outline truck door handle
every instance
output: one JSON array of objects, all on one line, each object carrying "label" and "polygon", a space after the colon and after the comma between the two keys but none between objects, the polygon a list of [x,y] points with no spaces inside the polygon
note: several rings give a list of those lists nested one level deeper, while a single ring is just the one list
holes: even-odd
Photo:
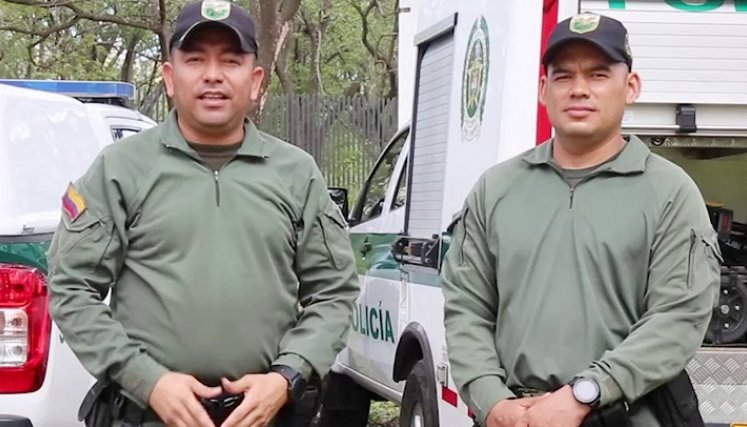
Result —
[{"label": "truck door handle", "polygon": [[359,250],[361,254],[361,255],[365,256],[366,255],[371,251],[372,247],[371,243],[369,242],[368,238],[366,238],[361,246]]},{"label": "truck door handle", "polygon": [[399,237],[393,244],[393,250],[394,258],[399,262],[403,264],[411,264],[434,268],[438,268],[441,248],[441,240],[439,236],[435,235],[430,239],[424,238],[416,238],[405,236]]}]

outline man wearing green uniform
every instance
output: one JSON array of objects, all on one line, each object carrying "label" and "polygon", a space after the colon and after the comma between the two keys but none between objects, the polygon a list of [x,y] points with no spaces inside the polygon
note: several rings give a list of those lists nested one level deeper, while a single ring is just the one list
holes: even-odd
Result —
[{"label": "man wearing green uniform", "polygon": [[652,408],[640,398],[680,375],[704,338],[718,288],[720,254],[703,199],[694,182],[681,168],[650,152],[640,138],[622,135],[621,124],[625,106],[637,100],[641,86],[639,76],[633,71],[626,28],[617,20],[593,14],[581,14],[557,24],[542,60],[548,74],[541,79],[540,97],[554,126],[555,138],[484,173],[467,197],[443,269],[446,334],[453,378],[483,427],[576,427],[608,409],[616,408],[624,426],[628,417],[633,427],[660,426]]},{"label": "man wearing green uniform", "polygon": [[[172,59],[163,66],[165,86],[176,107],[163,124],[105,148],[90,168],[64,195],[62,220],[49,253],[51,314],[81,363],[100,380],[110,379],[121,388],[121,416],[133,424],[187,426],[285,426],[275,416],[299,401],[308,383],[325,375],[344,343],[359,288],[345,222],[327,191],[325,183],[313,159],[298,148],[258,131],[244,115],[258,98],[264,70],[255,64],[257,48],[253,18],[232,2],[206,0],[188,4],[179,14],[171,44]],[[101,301],[111,291],[111,306]]]}]

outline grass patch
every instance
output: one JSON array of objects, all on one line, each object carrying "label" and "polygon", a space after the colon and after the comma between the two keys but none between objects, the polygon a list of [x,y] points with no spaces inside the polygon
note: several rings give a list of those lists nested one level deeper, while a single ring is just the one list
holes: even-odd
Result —
[{"label": "grass patch", "polygon": [[368,427],[396,427],[398,423],[399,411],[399,405],[392,402],[372,402],[369,414],[369,422]]}]

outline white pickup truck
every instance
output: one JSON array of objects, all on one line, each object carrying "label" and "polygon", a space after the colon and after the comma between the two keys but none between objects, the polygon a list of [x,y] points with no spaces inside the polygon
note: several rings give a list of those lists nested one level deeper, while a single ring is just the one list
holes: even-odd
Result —
[{"label": "white pickup truck", "polygon": [[[82,367],[49,317],[45,274],[47,270],[46,253],[60,216],[60,198],[69,183],[82,175],[103,147],[134,132],[153,126],[155,122],[141,114],[120,106],[81,102],[70,96],[47,92],[50,82],[42,82],[41,91],[16,86],[34,87],[27,81],[0,81],[0,427],[72,427],[82,425],[77,419],[77,410],[93,379]],[[97,86],[84,82],[89,89]]]}]

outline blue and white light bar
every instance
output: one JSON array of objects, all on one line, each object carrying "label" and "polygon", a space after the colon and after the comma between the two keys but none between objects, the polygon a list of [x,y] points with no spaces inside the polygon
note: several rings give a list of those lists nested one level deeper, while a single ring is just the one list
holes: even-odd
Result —
[{"label": "blue and white light bar", "polygon": [[92,81],[56,80],[36,80],[14,79],[0,79],[0,83],[26,88],[61,94],[77,98],[115,98],[133,100],[135,97],[135,87],[132,83],[124,82]]}]

